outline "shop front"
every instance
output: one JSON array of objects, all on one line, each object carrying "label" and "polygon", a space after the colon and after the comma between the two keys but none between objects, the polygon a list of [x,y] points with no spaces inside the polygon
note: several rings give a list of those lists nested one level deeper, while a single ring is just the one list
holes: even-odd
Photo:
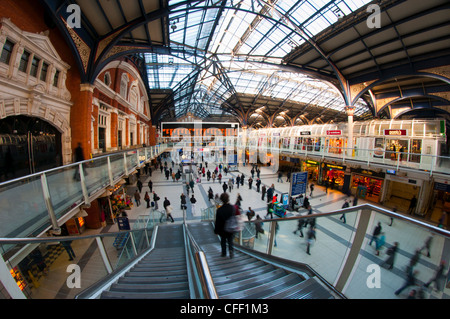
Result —
[{"label": "shop front", "polygon": [[363,169],[351,169],[351,193],[355,196],[374,202],[380,202],[382,193],[385,173],[381,172],[377,172],[369,170]]},{"label": "shop front", "polygon": [[[420,197],[421,188],[423,184],[423,180],[417,178],[404,176],[399,176],[388,174],[386,174],[385,182],[386,184],[384,193],[382,197],[382,201],[385,206],[395,209],[400,212],[407,212],[412,198],[415,197],[418,201],[418,205],[425,201]],[[414,211],[414,214],[418,214],[420,211],[418,206]]]},{"label": "shop front", "polygon": [[324,183],[328,181],[330,189],[338,189],[342,190],[344,185],[346,167],[338,165],[326,163],[322,163],[322,183]]},{"label": "shop front", "polygon": [[302,162],[302,171],[304,171],[308,172],[308,178],[309,180],[317,182],[319,178],[319,173],[320,163],[316,161],[309,160],[305,160],[307,161]]},{"label": "shop front", "polygon": [[448,180],[436,179],[433,184],[433,191],[432,202],[430,208],[430,220],[434,222],[439,223],[439,221],[442,216],[443,212],[450,212],[450,184]]}]

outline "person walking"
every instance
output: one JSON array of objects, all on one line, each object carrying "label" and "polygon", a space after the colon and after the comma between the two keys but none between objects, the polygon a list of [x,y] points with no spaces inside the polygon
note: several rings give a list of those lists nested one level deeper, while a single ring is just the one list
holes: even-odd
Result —
[{"label": "person walking", "polygon": [[77,257],[76,256],[71,245],[72,241],[61,241],[61,243],[64,249],[65,249],[69,256],[69,261],[73,261],[72,260]]},{"label": "person walking", "polygon": [[235,205],[240,208],[241,208],[241,204],[242,198],[239,192],[237,195],[237,197]]},{"label": "person walking", "polygon": [[228,186],[226,182],[224,182],[222,186],[224,194],[228,189]]},{"label": "person walking", "polygon": [[232,178],[228,180],[228,188],[230,191],[231,192],[233,188],[233,185],[234,183]]},{"label": "person walking", "polygon": [[274,209],[273,211],[274,204],[271,202],[267,204],[267,214],[265,216],[266,219],[269,214],[270,216],[270,218],[273,219],[273,213]]},{"label": "person walking", "polygon": [[311,198],[314,190],[314,185],[315,184],[311,183],[310,188],[310,196]]},{"label": "person walking", "polygon": [[153,196],[154,206],[155,204],[154,209],[157,210],[158,210],[158,200],[160,199],[158,195],[154,192],[153,191]]},{"label": "person walking", "polygon": [[263,185],[261,190],[262,196],[261,195],[261,200],[264,200],[266,193],[266,187],[267,186]]},{"label": "person walking", "polygon": [[283,183],[283,180],[282,179],[283,175],[281,171],[279,171],[278,174],[278,178],[277,182],[282,183]]},{"label": "person walking", "polygon": [[163,203],[164,208],[166,213],[166,219],[169,219],[170,217],[172,224],[174,221],[174,220],[171,214],[171,213],[173,209],[169,200],[168,200],[166,196],[165,199]]},{"label": "person walking", "polygon": [[146,200],[147,206],[146,208],[150,208],[150,197],[147,191],[146,190],[144,197],[145,202]]},{"label": "person walking", "polygon": [[380,252],[380,251],[385,244],[385,235],[383,231],[382,233],[381,231],[380,236],[376,242],[376,255],[379,256]]},{"label": "person walking", "polygon": [[379,235],[380,234],[382,229],[381,222],[378,222],[378,223],[373,232],[371,240],[369,244],[370,245],[372,245],[372,242],[377,240]]},{"label": "person walking", "polygon": [[236,178],[236,181],[237,189],[239,189],[240,181],[240,177],[239,174]]},{"label": "person walking", "polygon": [[249,189],[252,189],[252,186],[253,180],[250,176],[248,180]]},{"label": "person walking", "polygon": [[425,288],[428,288],[433,281],[435,284],[435,288],[437,291],[441,291],[442,285],[440,284],[445,283],[445,277],[444,273],[445,265],[445,261],[443,260],[441,260],[440,264],[432,278],[426,283],[424,285]]},{"label": "person walking", "polygon": [[187,208],[186,205],[187,201],[186,203],[186,195],[183,193],[181,193],[180,198],[181,208],[182,210]]},{"label": "person walking", "polygon": [[191,199],[190,197],[191,207],[192,215],[195,216],[196,214],[196,204],[197,200],[195,198],[193,193]]},{"label": "person walking", "polygon": [[304,226],[305,228],[306,224],[305,219],[299,219],[298,222],[297,229],[292,233],[297,234],[298,230],[300,233],[299,237],[304,237],[303,231],[302,230]]},{"label": "person walking", "polygon": [[418,273],[418,271],[417,270],[413,270],[412,267],[408,267],[407,272],[407,276],[405,281],[403,285],[396,291],[395,290],[395,295],[399,295],[402,291],[410,286],[412,286],[416,285],[416,280]]},{"label": "person walking", "polygon": [[387,259],[380,264],[380,266],[387,266],[385,267],[389,270],[393,269],[396,255],[398,248],[398,242],[394,242],[393,246],[390,247],[386,252],[387,256],[388,255]]},{"label": "person walking", "polygon": [[421,252],[421,250],[420,249],[416,249],[414,254],[411,258],[409,263],[409,267],[412,268],[416,266],[420,258]]},{"label": "person walking", "polygon": [[240,180],[241,187],[242,186],[244,185],[244,180],[245,176],[242,172]]},{"label": "person walking", "polygon": [[417,199],[414,194],[412,200],[411,198],[410,203],[407,213],[412,215],[414,213],[417,203]]},{"label": "person walking", "polygon": [[306,253],[309,255],[311,255],[310,250],[311,245],[314,239],[315,241],[316,239],[316,234],[315,227],[313,226],[311,226],[307,234],[307,239],[306,237],[307,242],[307,244],[306,242],[307,248]]},{"label": "person walking", "polygon": [[270,187],[267,191],[267,203],[272,202],[273,197],[274,193],[274,188]]},{"label": "person walking", "polygon": [[233,206],[229,204],[229,195],[226,193],[222,193],[220,197],[221,202],[223,203],[221,207],[217,210],[215,224],[214,233],[220,236],[221,250],[221,256],[226,258],[227,248],[227,244],[228,246],[229,257],[233,259],[234,252],[233,241],[234,233],[227,232],[225,229],[225,225],[227,221],[234,215],[238,213]]},{"label": "person walking", "polygon": [[[347,199],[344,202],[343,206],[342,204],[342,209],[348,208],[349,207],[349,203]],[[345,213],[343,213],[340,218],[340,220],[343,220],[343,223],[346,223],[346,220]]]},{"label": "person walking", "polygon": [[189,185],[192,191],[192,194],[194,194],[194,186],[195,184],[193,180],[192,179],[189,183]]},{"label": "person walking", "polygon": [[424,245],[421,250],[425,250],[426,248],[427,252],[427,257],[430,258],[430,252],[431,244],[433,240],[434,236],[432,233],[426,240],[424,244]]},{"label": "person walking", "polygon": [[256,186],[256,190],[259,194],[260,190],[261,181],[258,177],[255,184]]},{"label": "person walking", "polygon": [[153,191],[153,182],[150,180],[149,179],[148,186],[151,194]]},{"label": "person walking", "polygon": [[256,217],[255,225],[256,233],[255,238],[258,238],[258,235],[259,233],[264,234],[263,224],[262,219],[258,214]]},{"label": "person walking", "polygon": [[138,208],[140,205],[140,201],[141,197],[138,190],[136,190],[134,194],[135,201]]},{"label": "person walking", "polygon": [[137,186],[140,194],[142,192],[143,184],[139,178],[137,181]]}]

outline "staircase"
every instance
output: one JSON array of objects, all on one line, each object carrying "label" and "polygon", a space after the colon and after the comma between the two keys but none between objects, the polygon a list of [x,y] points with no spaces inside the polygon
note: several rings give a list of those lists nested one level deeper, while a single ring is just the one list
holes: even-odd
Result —
[{"label": "staircase", "polygon": [[299,299],[303,298],[320,299],[329,299],[334,298],[332,294],[313,277],[305,277],[299,274],[285,270],[240,251],[236,250],[232,259],[228,257],[222,257],[221,252],[220,243],[217,237],[213,232],[211,224],[207,223],[197,223],[195,224],[189,224],[189,228],[198,244],[205,253],[209,267],[219,298],[224,299]]},{"label": "staircase", "polygon": [[158,233],[155,244],[155,248],[130,270],[124,275],[106,291],[101,294],[101,299],[186,299],[190,298],[183,232],[182,225],[163,225],[158,227]]}]

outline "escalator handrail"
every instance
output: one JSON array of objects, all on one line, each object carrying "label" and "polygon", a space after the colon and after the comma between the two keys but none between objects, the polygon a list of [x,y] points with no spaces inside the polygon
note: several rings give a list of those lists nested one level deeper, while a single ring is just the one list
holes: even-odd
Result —
[{"label": "escalator handrail", "polygon": [[184,228],[187,242],[186,243],[186,250],[188,249],[187,245],[192,245],[193,248],[192,255],[191,255],[194,261],[196,269],[195,270],[200,281],[200,285],[202,290],[202,294],[205,299],[218,299],[218,296],[206,258],[204,253],[196,242],[187,226],[183,223]]}]

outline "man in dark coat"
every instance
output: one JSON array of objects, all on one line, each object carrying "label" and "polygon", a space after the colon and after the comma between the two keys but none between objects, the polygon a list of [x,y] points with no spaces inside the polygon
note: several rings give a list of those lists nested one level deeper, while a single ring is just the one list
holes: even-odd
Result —
[{"label": "man in dark coat", "polygon": [[267,203],[271,202],[273,198],[274,193],[274,189],[271,187],[270,186],[267,190]]},{"label": "man in dark coat", "polygon": [[228,219],[236,212],[232,205],[229,204],[229,195],[226,193],[224,193],[219,197],[223,204],[217,211],[216,216],[215,227],[214,232],[220,236],[221,240],[221,252],[222,252],[221,256],[226,257],[226,247],[228,242],[228,247],[230,258],[232,258],[234,253],[233,240],[233,233],[228,233],[230,232],[225,231],[225,224]]}]

